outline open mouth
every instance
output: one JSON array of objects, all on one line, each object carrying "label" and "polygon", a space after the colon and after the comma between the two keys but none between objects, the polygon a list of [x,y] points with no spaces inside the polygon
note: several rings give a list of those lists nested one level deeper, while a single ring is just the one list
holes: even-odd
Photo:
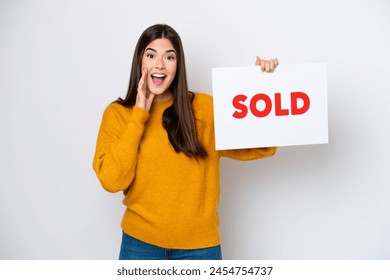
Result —
[{"label": "open mouth", "polygon": [[152,74],[151,76],[154,84],[158,86],[162,85],[166,76],[165,74]]}]

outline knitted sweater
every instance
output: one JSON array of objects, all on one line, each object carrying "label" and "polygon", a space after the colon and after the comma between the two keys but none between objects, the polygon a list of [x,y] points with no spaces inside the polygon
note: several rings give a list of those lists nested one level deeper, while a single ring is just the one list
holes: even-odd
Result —
[{"label": "knitted sweater", "polygon": [[149,112],[136,106],[128,108],[116,103],[112,103],[105,109],[100,129],[93,163],[93,167],[104,189],[110,192],[124,191],[125,195],[123,202],[126,208],[122,223],[123,231],[135,238],[160,247],[174,249],[191,249],[212,247],[220,244],[218,208],[220,189],[220,156],[241,160],[248,160],[257,159],[273,155],[277,148],[266,148],[235,150],[216,151],[215,147],[212,97],[205,94],[197,93],[192,104],[199,139],[209,155],[205,160],[191,158],[181,153],[175,152],[169,141],[166,130],[162,127],[162,115],[165,109],[172,104],[173,100],[154,102]]}]

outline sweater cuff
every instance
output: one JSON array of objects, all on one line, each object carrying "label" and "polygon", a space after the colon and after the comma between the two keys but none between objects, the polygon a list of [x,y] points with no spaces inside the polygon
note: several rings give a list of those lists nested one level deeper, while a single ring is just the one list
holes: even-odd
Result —
[{"label": "sweater cuff", "polygon": [[144,124],[148,119],[150,115],[148,111],[142,108],[137,106],[133,106],[132,110],[132,114],[134,118],[138,120],[139,122]]}]

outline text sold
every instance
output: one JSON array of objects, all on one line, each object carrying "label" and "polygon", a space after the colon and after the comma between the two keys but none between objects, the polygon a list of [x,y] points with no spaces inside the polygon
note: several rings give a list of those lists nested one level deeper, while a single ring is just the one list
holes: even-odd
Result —
[{"label": "text sold", "polygon": [[[246,117],[248,113],[248,108],[253,115],[257,117],[262,118],[268,116],[271,112],[274,106],[275,116],[301,115],[305,113],[309,110],[310,106],[310,98],[306,93],[302,92],[291,92],[290,97],[290,104],[289,108],[282,107],[282,101],[280,93],[275,93],[273,100],[267,94],[261,93],[254,95],[250,100],[248,105],[245,104],[248,98],[246,95],[241,94],[234,97],[232,103],[236,110],[233,114],[233,118],[241,119]],[[260,111],[258,104],[259,102],[263,103],[262,109]]]}]

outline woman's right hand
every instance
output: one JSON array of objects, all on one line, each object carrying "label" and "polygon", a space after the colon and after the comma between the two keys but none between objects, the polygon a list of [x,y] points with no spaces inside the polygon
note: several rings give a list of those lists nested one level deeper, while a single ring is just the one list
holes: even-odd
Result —
[{"label": "woman's right hand", "polygon": [[142,108],[148,111],[150,110],[155,94],[151,93],[148,89],[147,84],[147,69],[145,68],[143,69],[142,70],[142,75],[140,80],[138,84],[136,101],[135,106]]}]

